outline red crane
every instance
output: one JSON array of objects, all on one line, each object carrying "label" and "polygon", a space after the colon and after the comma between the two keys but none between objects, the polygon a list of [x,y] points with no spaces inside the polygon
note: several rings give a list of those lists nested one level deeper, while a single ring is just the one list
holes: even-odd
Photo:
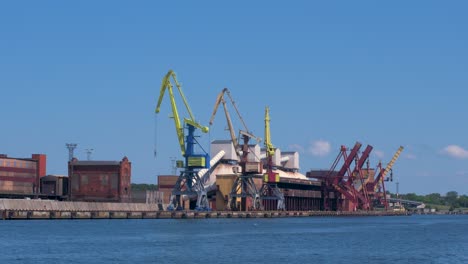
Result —
[{"label": "red crane", "polygon": [[[372,146],[368,145],[360,157],[356,156],[356,165],[350,178],[348,178],[347,185],[357,199],[354,200],[358,202],[358,209],[370,210],[370,202],[368,194],[365,188],[362,188],[362,186],[365,186],[365,181],[362,168],[368,159],[371,152],[373,148]],[[355,182],[356,180],[356,176],[360,177],[359,178],[359,182]],[[365,189],[362,193],[359,190],[359,188]]]},{"label": "red crane", "polygon": [[[348,156],[347,150],[348,150],[345,146],[341,146],[340,152],[331,167],[328,173],[324,179],[323,187],[324,199],[324,210],[331,210],[330,201],[330,193],[334,193],[335,197],[342,195],[345,197],[345,201],[348,201],[350,204],[346,207],[354,207],[351,209],[354,209],[356,202],[356,197],[353,193],[349,191],[347,187],[343,185],[349,177],[352,177],[352,173],[350,168],[354,160],[355,160],[362,145],[360,142],[356,142],[354,146],[351,150]],[[337,199],[337,209],[341,209],[344,207],[343,202]],[[339,171],[334,171],[340,162],[342,158],[344,162]]]}]

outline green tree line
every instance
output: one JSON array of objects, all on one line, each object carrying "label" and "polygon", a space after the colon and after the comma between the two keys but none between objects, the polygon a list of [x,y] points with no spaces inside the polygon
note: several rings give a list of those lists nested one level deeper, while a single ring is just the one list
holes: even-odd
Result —
[{"label": "green tree line", "polygon": [[[451,208],[468,208],[468,195],[460,195],[455,191],[450,191],[443,196],[438,193],[433,193],[426,195],[418,195],[414,193],[402,194],[399,195],[399,198],[402,199],[422,202],[426,204],[433,205],[449,206]],[[391,197],[395,198],[397,194],[391,194]]]}]

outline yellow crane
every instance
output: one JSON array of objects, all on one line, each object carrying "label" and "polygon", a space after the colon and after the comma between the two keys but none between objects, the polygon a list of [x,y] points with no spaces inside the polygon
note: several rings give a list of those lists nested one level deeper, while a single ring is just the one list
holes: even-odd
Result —
[{"label": "yellow crane", "polygon": [[[194,154],[194,146],[198,143],[195,138],[194,133],[197,128],[206,134],[209,130],[208,127],[201,125],[196,121],[185,96],[183,93],[181,85],[177,80],[176,74],[170,69],[162,81],[159,97],[155,111],[156,114],[160,112],[160,109],[166,90],[169,94],[169,98],[171,103],[172,115],[174,122],[180,150],[185,159],[185,165],[182,165],[182,162],[177,162],[179,167],[183,168],[177,181],[173,189],[168,209],[173,210],[173,209],[182,210],[181,195],[193,196],[197,196],[196,210],[209,210],[209,206],[206,193],[202,181],[198,175],[198,171],[202,168],[209,168],[209,156],[207,153],[203,154]],[[190,118],[184,118],[184,126],[182,125],[176,103],[171,79],[173,80],[189,114]],[[188,131],[187,136],[185,136],[185,126]]]},{"label": "yellow crane", "polygon": [[376,196],[376,192],[380,184],[382,186],[383,190],[383,203],[386,209],[388,208],[388,204],[386,196],[385,183],[384,183],[386,175],[390,172],[391,172],[394,165],[394,164],[399,157],[404,148],[405,147],[401,146],[399,148],[393,156],[389,163],[387,165],[385,169],[382,168],[382,164],[380,161],[379,164],[380,171],[379,173],[372,184],[371,184],[369,189],[371,189],[374,193]]},{"label": "yellow crane", "polygon": [[[207,167],[207,163],[209,161],[199,155],[195,155],[193,151],[193,146],[195,145],[193,133],[196,127],[206,134],[209,130],[209,128],[196,122],[193,114],[180,84],[177,80],[176,75],[173,70],[170,70],[164,77],[162,81],[159,98],[157,104],[155,111],[156,114],[160,112],[160,108],[166,91],[168,92],[171,105],[174,122],[181,153],[186,159],[186,165],[193,167]],[[173,86],[170,79],[172,78],[178,90],[186,108],[189,114],[190,118],[184,118],[184,123],[186,124],[189,131],[187,138],[187,142],[185,142],[185,137],[184,128],[181,123],[177,107],[173,90]]]},{"label": "yellow crane", "polygon": [[269,107],[266,107],[265,112],[265,142],[266,152],[268,156],[273,156],[275,152],[275,149],[271,141],[270,122]]},{"label": "yellow crane", "polygon": [[265,107],[265,136],[264,143],[266,150],[266,156],[267,160],[266,169],[266,173],[264,174],[264,178],[262,187],[260,190],[261,200],[277,200],[277,210],[285,210],[285,202],[283,194],[277,185],[280,181],[280,177],[279,174],[273,171],[273,157],[275,153],[275,148],[271,142],[270,121],[269,107]]},{"label": "yellow crane", "polygon": [[394,164],[399,157],[404,148],[403,146],[400,146],[390,161],[387,165],[385,169],[381,170],[375,181],[376,184],[374,186],[374,192],[377,191],[378,185],[383,183],[387,174],[389,173],[394,165]]}]

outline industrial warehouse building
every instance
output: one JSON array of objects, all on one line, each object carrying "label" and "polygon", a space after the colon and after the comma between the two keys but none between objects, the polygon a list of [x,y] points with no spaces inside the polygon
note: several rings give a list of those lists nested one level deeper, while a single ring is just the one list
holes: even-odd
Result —
[{"label": "industrial warehouse building", "polygon": [[[278,186],[285,196],[286,210],[321,210],[323,202],[321,192],[321,182],[309,179],[304,175],[299,172],[299,152],[282,152],[277,148],[272,160],[276,168],[274,171],[280,175],[280,180]],[[213,210],[226,210],[230,193],[235,180],[241,173],[238,163],[239,160],[231,140],[216,140],[211,143],[211,169],[200,171],[199,176],[203,178],[208,195],[210,206]],[[163,203],[168,205],[171,192],[174,185],[179,176],[162,175],[158,177],[159,190],[164,193]],[[248,161],[253,163],[263,161],[266,157],[265,150],[261,149],[259,145],[249,145],[249,152]],[[276,210],[276,201],[272,200],[262,202],[265,210]],[[243,210],[249,210],[252,206],[252,201],[247,198],[245,204],[241,205],[241,199],[238,199],[239,208]],[[263,182],[261,173],[253,176],[255,185],[259,191]],[[184,208],[188,209],[193,206],[195,201],[191,201],[187,197],[183,197]]]},{"label": "industrial warehouse building", "polygon": [[75,201],[110,202],[129,202],[131,199],[131,163],[126,156],[120,161],[80,161],[75,158],[68,163],[69,181],[69,194],[70,200]]},{"label": "industrial warehouse building", "polygon": [[4,154],[0,154],[0,197],[9,197],[13,198],[18,197],[22,197],[26,195],[33,195],[39,193],[40,178],[46,175],[46,155],[42,154],[32,154],[31,158],[12,158]]}]

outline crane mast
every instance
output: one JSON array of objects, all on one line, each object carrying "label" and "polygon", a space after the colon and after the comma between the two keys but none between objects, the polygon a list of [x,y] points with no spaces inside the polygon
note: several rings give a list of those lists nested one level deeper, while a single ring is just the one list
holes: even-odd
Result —
[{"label": "crane mast", "polygon": [[[231,189],[228,202],[228,209],[235,210],[248,211],[247,198],[250,198],[252,202],[252,207],[254,210],[261,209],[260,196],[253,179],[255,174],[261,173],[261,166],[260,162],[248,162],[249,146],[249,140],[254,137],[258,142],[262,140],[254,136],[248,129],[228,89],[225,88],[218,94],[212,115],[210,119],[210,125],[212,125],[219,106],[222,102],[229,131],[234,148],[239,159],[242,173],[236,177],[235,181]],[[243,140],[243,144],[241,147],[237,138],[227,106],[227,102],[224,98],[224,94],[228,96],[229,100],[236,111],[237,115],[244,127],[245,131],[240,130],[239,133]],[[240,198],[240,205],[237,205],[238,198]]]},{"label": "crane mast", "polygon": [[[207,153],[203,154],[196,154],[193,147],[198,143],[195,137],[195,129],[199,129],[204,133],[208,132],[209,128],[196,122],[193,114],[180,84],[177,80],[176,74],[170,69],[162,81],[159,97],[155,111],[156,115],[160,112],[160,108],[166,91],[169,93],[169,97],[171,104],[171,108],[175,126],[177,138],[182,156],[185,158],[185,163],[172,192],[170,204],[168,209],[173,210],[173,209],[182,210],[182,205],[180,200],[181,195],[198,196],[196,207],[197,210],[209,210],[209,207],[206,192],[198,173],[200,169],[209,167],[209,156]],[[184,126],[182,125],[175,99],[171,79],[173,80],[178,91],[189,114],[190,118],[184,118]],[[185,137],[184,127],[189,131]],[[180,165],[182,162],[178,162]]]}]

